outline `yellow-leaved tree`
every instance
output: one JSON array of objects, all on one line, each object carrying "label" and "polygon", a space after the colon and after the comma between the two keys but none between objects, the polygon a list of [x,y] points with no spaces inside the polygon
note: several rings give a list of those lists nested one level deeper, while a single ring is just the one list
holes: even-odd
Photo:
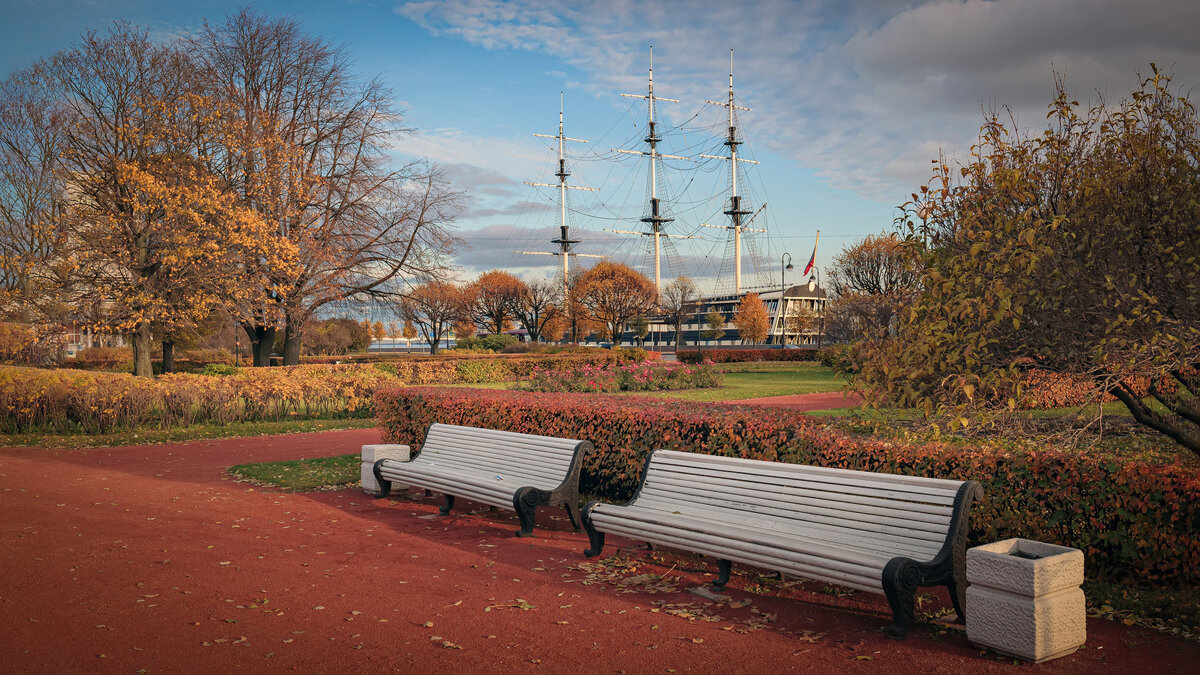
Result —
[{"label": "yellow-leaved tree", "polygon": [[770,325],[770,321],[763,303],[757,293],[750,293],[743,297],[733,316],[733,322],[739,332],[740,337],[743,344],[755,344],[763,342],[767,335]]}]

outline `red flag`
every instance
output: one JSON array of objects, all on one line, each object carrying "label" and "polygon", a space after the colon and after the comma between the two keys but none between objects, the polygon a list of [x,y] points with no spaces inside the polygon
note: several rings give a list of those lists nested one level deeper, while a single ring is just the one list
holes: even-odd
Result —
[{"label": "red flag", "polygon": [[803,272],[804,275],[808,275],[815,266],[815,258],[817,250],[817,245],[819,242],[819,231],[818,229],[816,240],[814,243],[814,248],[811,256]]}]

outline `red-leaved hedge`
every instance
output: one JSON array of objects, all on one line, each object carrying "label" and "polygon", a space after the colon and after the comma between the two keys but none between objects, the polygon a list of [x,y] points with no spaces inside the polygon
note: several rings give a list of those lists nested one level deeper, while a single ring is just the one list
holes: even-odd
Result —
[{"label": "red-leaved hedge", "polygon": [[676,352],[676,358],[680,361],[686,363],[698,363],[702,361],[710,361],[716,363],[773,361],[817,361],[818,350],[814,349],[708,349],[710,350],[692,351],[680,350]]},{"label": "red-leaved hedge", "polygon": [[720,455],[892,473],[975,480],[983,485],[986,500],[975,506],[971,518],[972,545],[1018,536],[1080,548],[1085,552],[1090,576],[1193,583],[1200,582],[1200,482],[1192,468],[1113,459],[1066,450],[1027,452],[944,443],[908,444],[850,436],[824,428],[813,418],[787,411],[725,405],[636,397],[438,388],[403,388],[377,392],[374,405],[387,441],[419,446],[429,424],[436,422],[590,440],[598,451],[585,461],[581,490],[610,499],[626,499],[635,487],[649,449],[666,448]]}]

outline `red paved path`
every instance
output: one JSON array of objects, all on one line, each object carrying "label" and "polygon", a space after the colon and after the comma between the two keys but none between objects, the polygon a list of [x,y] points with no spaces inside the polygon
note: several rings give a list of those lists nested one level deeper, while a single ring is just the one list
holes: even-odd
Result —
[{"label": "red paved path", "polygon": [[[740,672],[868,670],[899,673],[1016,671],[1011,662],[983,656],[958,633],[923,624],[904,642],[891,641],[878,632],[887,622],[885,601],[873,595],[834,598],[816,584],[785,599],[746,591],[757,579],[744,573],[731,580],[731,597],[744,608],[718,607],[685,592],[650,593],[644,585],[584,584],[612,570],[612,564],[580,569],[585,536],[571,532],[559,513],[542,513],[538,539],[516,539],[513,514],[484,512],[437,518],[435,500],[373,500],[354,490],[294,495],[252,488],[226,478],[224,468],[234,463],[348,453],[379,437],[375,429],[93,450],[8,449],[0,451],[0,497],[3,567],[0,574],[0,646],[6,672],[160,672],[279,671],[332,672],[424,671],[441,672]],[[1089,645],[1074,655],[1035,668],[1040,672],[1188,672],[1200,659],[1200,645],[1109,622],[1091,620]],[[624,577],[666,573],[671,586],[683,590],[711,577],[706,563],[685,555],[656,563],[640,548]]]},{"label": "red paved path", "polygon": [[808,411],[839,408],[856,407],[862,404],[863,400],[860,395],[853,393],[830,392],[824,393],[801,394],[726,401],[723,403],[789,409],[803,412]]}]

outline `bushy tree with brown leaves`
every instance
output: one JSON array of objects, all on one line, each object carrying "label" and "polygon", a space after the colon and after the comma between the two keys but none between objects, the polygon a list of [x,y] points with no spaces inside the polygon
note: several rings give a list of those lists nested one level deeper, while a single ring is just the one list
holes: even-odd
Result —
[{"label": "bushy tree with brown leaves", "polygon": [[589,318],[599,323],[603,339],[619,343],[626,322],[635,317],[649,312],[656,306],[657,294],[654,285],[647,277],[624,265],[605,261],[597,264],[580,275],[576,292],[579,303]]},{"label": "bushy tree with brown leaves", "polygon": [[1020,396],[1020,371],[1025,366],[1091,377],[1098,395],[1109,392],[1125,404],[1136,419],[1200,455],[1200,209],[1200,136],[1194,104],[1169,88],[1169,79],[1156,69],[1127,100],[1081,108],[1062,87],[1050,108],[1048,128],[1038,135],[1022,136],[994,114],[987,120],[971,159],[956,181],[949,167],[940,163],[931,188],[906,206],[907,248],[922,270],[919,294],[899,321],[897,339],[887,341],[864,365],[861,377],[894,403],[948,413],[959,426],[967,423],[966,411],[998,400],[1013,407]]},{"label": "bushy tree with brown leaves", "polygon": [[827,272],[828,281],[837,307],[834,311],[836,315],[849,322],[859,337],[884,337],[893,329],[896,316],[905,306],[916,292],[919,275],[912,258],[902,250],[903,239],[897,233],[882,233],[877,235],[869,235],[862,240],[843,249]]}]

